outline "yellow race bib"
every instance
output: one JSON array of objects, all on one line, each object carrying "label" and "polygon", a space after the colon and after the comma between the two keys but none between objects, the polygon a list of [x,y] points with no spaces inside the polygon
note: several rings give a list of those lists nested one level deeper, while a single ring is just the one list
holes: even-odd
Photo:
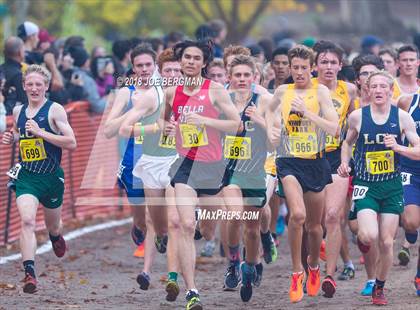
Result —
[{"label": "yellow race bib", "polygon": [[338,138],[336,138],[331,135],[326,135],[326,150],[333,150],[337,149],[340,145],[340,139]]},{"label": "yellow race bib", "polygon": [[[143,144],[144,138],[144,136],[142,135],[138,135],[140,136],[135,136],[134,139],[135,144]],[[135,123],[134,125],[134,129],[136,129],[136,127],[140,128],[142,125],[142,123]]]},{"label": "yellow race bib", "polygon": [[367,171],[371,174],[375,175],[380,174],[390,173],[394,172],[394,152],[391,150],[385,150],[387,151],[367,152],[366,155],[366,163]]},{"label": "yellow race bib", "polygon": [[293,132],[289,134],[290,154],[294,156],[301,157],[311,157],[316,155],[318,147],[317,144],[317,137],[316,133],[298,132]]},{"label": "yellow race bib", "polygon": [[159,146],[163,148],[175,149],[176,147],[176,140],[175,136],[162,135],[164,134],[162,133],[161,133],[159,141]]},{"label": "yellow race bib", "polygon": [[28,139],[20,140],[19,144],[21,157],[23,162],[31,162],[36,161],[43,160],[47,158],[43,140],[42,138],[38,138],[34,139]]},{"label": "yellow race bib", "polygon": [[186,148],[197,147],[208,145],[208,139],[205,126],[203,125],[199,126],[187,124],[180,124],[180,129],[182,141],[182,147]]},{"label": "yellow race bib", "polygon": [[224,150],[224,154],[225,158],[230,159],[238,159],[243,160],[250,159],[251,157],[251,139],[252,138],[248,137],[225,136]]}]

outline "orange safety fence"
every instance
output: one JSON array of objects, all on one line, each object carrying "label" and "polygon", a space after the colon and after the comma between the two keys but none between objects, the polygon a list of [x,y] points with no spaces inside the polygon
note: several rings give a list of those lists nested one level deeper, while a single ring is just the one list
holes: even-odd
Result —
[{"label": "orange safety fence", "polygon": [[[119,160],[118,143],[117,139],[107,140],[102,133],[98,131],[105,116],[91,113],[87,102],[74,102],[65,106],[66,111],[77,140],[77,148],[73,151],[64,150],[61,163],[65,176],[65,191],[62,209],[62,218],[64,225],[72,219],[81,219],[99,216],[113,215],[118,212],[128,213],[127,203],[122,203],[121,193],[116,184],[116,174]],[[0,246],[18,239],[20,228],[20,221],[14,192],[8,190],[6,185],[10,178],[5,174],[18,159],[18,148],[16,142],[14,148],[0,143]],[[43,218],[42,206],[37,212],[36,229],[40,230],[45,228]],[[11,128],[13,120],[10,115],[7,119],[7,128]]]}]

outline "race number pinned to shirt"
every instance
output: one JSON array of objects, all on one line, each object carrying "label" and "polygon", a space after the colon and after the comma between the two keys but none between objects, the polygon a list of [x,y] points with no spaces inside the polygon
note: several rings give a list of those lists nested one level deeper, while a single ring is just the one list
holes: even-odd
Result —
[{"label": "race number pinned to shirt", "polygon": [[14,179],[18,179],[18,176],[20,171],[22,167],[18,162],[17,164],[10,169],[6,174],[11,178]]},{"label": "race number pinned to shirt", "polygon": [[331,135],[326,135],[326,141],[325,145],[327,150],[334,149],[338,148],[340,145],[340,139],[338,138],[336,138]]},{"label": "race number pinned to shirt", "polygon": [[251,158],[251,138],[249,137],[225,136],[224,150],[224,154],[225,158],[230,159],[235,159],[246,160]]},{"label": "race number pinned to shirt", "polygon": [[[143,144],[144,138],[144,136],[140,134],[139,136],[135,136],[134,139],[135,144]],[[142,124],[140,123],[135,123],[134,128],[134,129],[139,128],[139,131]]]},{"label": "race number pinned to shirt", "polygon": [[188,124],[180,124],[180,129],[182,141],[182,147],[186,148],[197,147],[208,145],[208,139],[206,129],[204,125],[199,126]]},{"label": "race number pinned to shirt", "polygon": [[317,137],[316,133],[306,132],[293,132],[289,134],[290,151],[291,155],[301,157],[309,157],[314,156],[317,152]]},{"label": "race number pinned to shirt", "polygon": [[366,155],[366,163],[367,171],[371,174],[376,175],[381,174],[390,173],[394,172],[394,152],[391,150],[385,150],[387,151],[367,152]]},{"label": "race number pinned to shirt", "polygon": [[353,190],[352,199],[353,200],[355,200],[364,199],[369,188],[367,186],[355,185]]},{"label": "race number pinned to shirt", "polygon": [[174,149],[176,148],[176,140],[175,136],[163,135],[163,133],[161,133],[159,140],[159,146],[163,148]]},{"label": "race number pinned to shirt", "polygon": [[43,160],[47,158],[43,140],[42,138],[37,138],[35,139],[26,139],[20,140],[19,144],[21,157],[23,162],[30,162]]},{"label": "race number pinned to shirt", "polygon": [[402,172],[401,174],[402,180],[402,184],[405,185],[410,185],[411,183],[411,178],[412,174],[410,173]]}]

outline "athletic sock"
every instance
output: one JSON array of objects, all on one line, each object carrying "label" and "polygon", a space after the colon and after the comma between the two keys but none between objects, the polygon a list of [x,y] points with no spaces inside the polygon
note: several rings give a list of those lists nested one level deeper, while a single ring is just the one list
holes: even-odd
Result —
[{"label": "athletic sock", "polygon": [[175,281],[176,283],[178,274],[177,272],[169,272],[168,275],[168,281]]},{"label": "athletic sock", "polygon": [[60,235],[56,236],[54,236],[49,233],[49,237],[51,241],[52,243],[53,241],[53,243],[58,241],[60,239]]},{"label": "athletic sock", "polygon": [[345,263],[344,264],[345,268],[350,268],[354,270],[355,269],[353,264],[351,260]]},{"label": "athletic sock", "polygon": [[261,241],[263,245],[267,247],[270,246],[271,242],[271,235],[270,231],[265,232],[267,233],[260,232],[261,237]]},{"label": "athletic sock", "polygon": [[24,271],[25,269],[25,274],[29,274],[33,277],[35,278],[35,277],[34,260],[25,260],[27,261],[23,261]]},{"label": "athletic sock", "polygon": [[377,279],[376,278],[375,285],[378,289],[379,288],[383,289],[385,284],[385,281],[381,281]]},{"label": "athletic sock", "polygon": [[235,246],[229,246],[229,258],[230,262],[236,264],[234,265],[239,264],[240,260],[240,256],[239,245]]}]

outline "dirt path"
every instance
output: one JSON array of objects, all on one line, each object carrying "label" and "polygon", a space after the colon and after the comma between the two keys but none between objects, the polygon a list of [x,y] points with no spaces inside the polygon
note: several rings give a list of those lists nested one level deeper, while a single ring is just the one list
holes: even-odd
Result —
[{"label": "dirt path", "polygon": [[[21,288],[22,270],[20,261],[0,265],[0,309],[142,309],[183,309],[185,305],[185,293],[182,292],[175,303],[165,302],[164,283],[158,280],[166,274],[166,263],[163,256],[158,255],[153,270],[151,289],[141,292],[135,280],[142,267],[142,260],[132,256],[134,248],[129,236],[130,225],[124,226],[89,234],[69,242],[70,250],[62,260],[58,260],[51,251],[36,258],[36,265],[39,283],[39,291],[33,295],[24,294]],[[376,308],[370,305],[370,299],[358,295],[366,276],[362,265],[356,264],[356,279],[340,283],[335,298],[327,299],[321,296],[313,298],[305,297],[301,303],[294,305],[289,304],[287,292],[289,282],[290,264],[289,249],[284,236],[281,241],[279,259],[275,264],[269,266],[265,265],[263,281],[260,287],[254,290],[254,296],[247,305],[240,300],[239,292],[223,292],[221,288],[226,265],[218,256],[211,263],[207,261],[197,263],[197,283],[205,309],[299,309],[303,308],[330,309],[345,309]],[[394,265],[386,286],[390,306],[381,309],[419,309],[420,298],[415,295],[413,280],[416,268],[417,255],[413,256],[408,268]],[[358,261],[359,253],[352,243],[352,256],[354,261]],[[181,290],[184,286],[181,279]]]}]

